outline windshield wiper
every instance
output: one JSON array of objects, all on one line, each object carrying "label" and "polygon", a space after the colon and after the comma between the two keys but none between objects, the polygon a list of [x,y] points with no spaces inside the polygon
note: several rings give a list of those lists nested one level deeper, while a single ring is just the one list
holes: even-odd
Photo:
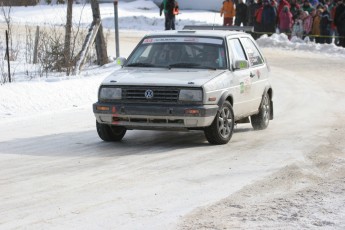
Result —
[{"label": "windshield wiper", "polygon": [[167,66],[169,69],[172,68],[180,67],[181,68],[197,68],[208,69],[215,70],[218,68],[210,66],[206,66],[195,63],[174,63],[176,64],[172,64]]},{"label": "windshield wiper", "polygon": [[155,65],[147,63],[133,63],[126,65],[126,67],[155,67]]},{"label": "windshield wiper", "polygon": [[194,63],[176,63],[169,65],[166,67],[171,68],[175,67],[186,68],[191,68],[200,66],[200,64]]},{"label": "windshield wiper", "polygon": [[200,66],[200,68],[212,70],[217,70],[217,68],[216,67],[208,66]]}]

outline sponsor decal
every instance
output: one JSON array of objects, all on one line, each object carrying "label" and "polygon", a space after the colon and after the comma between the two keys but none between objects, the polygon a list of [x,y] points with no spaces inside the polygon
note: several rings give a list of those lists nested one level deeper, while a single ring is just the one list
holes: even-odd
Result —
[{"label": "sponsor decal", "polygon": [[261,76],[261,73],[258,69],[256,72],[256,74],[258,78],[259,80]]},{"label": "sponsor decal", "polygon": [[245,88],[244,83],[245,82],[240,82],[240,92],[241,94],[244,93]]},{"label": "sponsor decal", "polygon": [[143,44],[156,43],[166,43],[173,42],[180,43],[178,42],[185,43],[206,43],[210,44],[221,45],[223,44],[223,40],[221,39],[211,38],[193,37],[161,37],[157,38],[150,38],[144,39]]}]

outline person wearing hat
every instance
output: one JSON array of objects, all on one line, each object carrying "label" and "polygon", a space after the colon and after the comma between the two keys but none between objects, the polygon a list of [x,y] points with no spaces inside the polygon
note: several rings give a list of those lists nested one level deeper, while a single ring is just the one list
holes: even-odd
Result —
[{"label": "person wearing hat", "polygon": [[222,7],[220,11],[220,15],[222,18],[224,14],[224,18],[223,25],[226,26],[232,26],[233,24],[233,17],[234,17],[236,13],[234,3],[233,4],[232,0],[225,0],[223,3]]},{"label": "person wearing hat", "polygon": [[345,48],[345,2],[340,0],[338,0],[338,6],[336,7],[334,19],[334,24],[337,28],[339,36],[339,46],[341,46]]}]

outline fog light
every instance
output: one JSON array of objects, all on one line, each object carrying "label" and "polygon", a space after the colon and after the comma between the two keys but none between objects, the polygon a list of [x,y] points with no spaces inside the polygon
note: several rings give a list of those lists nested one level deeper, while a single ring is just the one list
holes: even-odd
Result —
[{"label": "fog light", "polygon": [[186,109],[185,112],[185,114],[195,115],[199,115],[200,111],[197,109]]},{"label": "fog light", "polygon": [[211,97],[207,99],[209,100],[207,101],[216,101],[216,97]]},{"label": "fog light", "polygon": [[108,111],[111,109],[107,106],[97,106],[96,109],[100,111]]}]

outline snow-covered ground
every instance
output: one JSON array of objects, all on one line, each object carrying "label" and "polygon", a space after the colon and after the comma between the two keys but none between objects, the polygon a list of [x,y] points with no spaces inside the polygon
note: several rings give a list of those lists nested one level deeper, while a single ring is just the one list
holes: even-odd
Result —
[{"label": "snow-covered ground", "polygon": [[[265,52],[272,69],[272,82],[275,89],[275,106],[276,116],[266,131],[254,132],[247,127],[237,129],[231,142],[225,146],[215,147],[204,144],[201,134],[178,134],[132,131],[123,143],[115,145],[100,142],[94,129],[94,119],[90,105],[96,101],[98,86],[103,79],[117,68],[113,62],[103,67],[90,66],[79,75],[66,77],[62,74],[50,74],[46,77],[27,79],[17,74],[15,83],[0,84],[0,229],[24,228],[31,229],[102,229],[174,229],[183,220],[179,225],[181,229],[266,229],[294,229],[309,228],[344,229],[345,212],[344,153],[344,83],[345,49],[331,45],[322,45],[296,39],[289,41],[286,36],[276,34],[270,37],[263,36],[257,41]],[[119,2],[119,23],[124,53],[128,54],[142,33],[164,29],[163,20],[156,5],[149,1],[136,1],[127,3]],[[65,6],[42,6],[33,7],[12,7],[12,18],[15,25],[63,25],[65,20]],[[177,20],[177,28],[192,24],[222,24],[218,13],[203,11],[182,11]],[[86,27],[91,21],[90,6],[74,5],[74,23],[82,22]],[[113,4],[101,4],[101,12],[104,26],[113,29]],[[128,33],[137,34],[133,39],[126,39]],[[18,62],[16,67],[19,71],[23,66]]]}]

